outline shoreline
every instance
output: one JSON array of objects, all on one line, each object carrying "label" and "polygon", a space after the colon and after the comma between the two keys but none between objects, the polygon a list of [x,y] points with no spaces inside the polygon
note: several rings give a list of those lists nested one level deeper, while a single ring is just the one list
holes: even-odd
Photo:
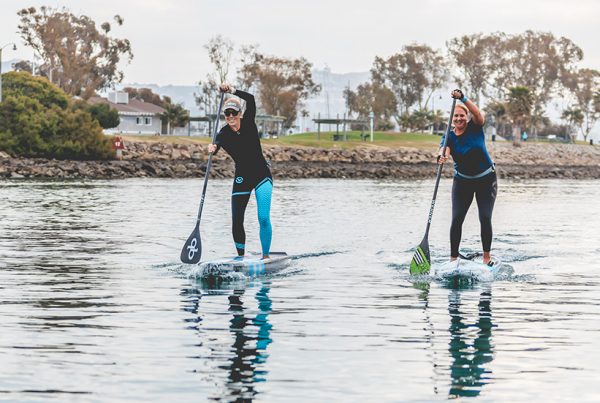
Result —
[{"label": "shoreline", "polygon": [[[198,143],[187,144],[129,141],[122,160],[94,161],[51,160],[40,158],[13,158],[0,151],[0,178],[61,178],[112,179],[146,177],[169,178],[198,178],[204,176],[207,159],[207,144]],[[419,179],[434,178],[436,174],[435,149],[400,147],[395,149],[379,146],[362,146],[352,150],[264,145],[263,149],[266,158],[271,161],[271,169],[275,179],[294,178],[385,179]],[[530,179],[555,178],[582,179],[600,179],[600,147],[586,145],[525,143],[520,147],[513,147],[511,143],[488,143],[488,149],[497,166],[499,178]],[[233,161],[221,150],[213,159],[211,178],[233,178],[234,171]],[[453,177],[452,163],[447,163],[442,172],[443,177]]]}]

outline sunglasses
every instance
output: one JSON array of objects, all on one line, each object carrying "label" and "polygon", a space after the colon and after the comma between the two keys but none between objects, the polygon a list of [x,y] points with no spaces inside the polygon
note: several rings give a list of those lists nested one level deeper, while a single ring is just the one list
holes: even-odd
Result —
[{"label": "sunglasses", "polygon": [[239,112],[240,111],[237,111],[232,109],[228,109],[224,111],[224,115],[227,117],[232,116],[237,116]]}]

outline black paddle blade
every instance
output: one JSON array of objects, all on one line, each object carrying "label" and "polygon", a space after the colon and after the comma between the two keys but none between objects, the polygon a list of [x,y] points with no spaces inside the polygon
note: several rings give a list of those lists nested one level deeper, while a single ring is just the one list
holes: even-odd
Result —
[{"label": "black paddle blade", "polygon": [[181,252],[180,258],[183,263],[191,264],[195,264],[199,262],[201,257],[201,242],[199,228],[199,222],[187,240]]},{"label": "black paddle blade", "polygon": [[431,266],[431,262],[428,242],[428,238],[424,238],[421,243],[417,248],[414,254],[410,264],[410,274],[415,275],[428,274]]}]

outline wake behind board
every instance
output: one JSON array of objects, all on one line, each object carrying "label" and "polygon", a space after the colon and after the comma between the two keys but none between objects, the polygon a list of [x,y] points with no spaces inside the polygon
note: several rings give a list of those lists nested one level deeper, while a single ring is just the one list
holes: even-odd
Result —
[{"label": "wake behind board", "polygon": [[288,266],[292,259],[284,252],[270,252],[270,259],[263,259],[258,255],[248,255],[241,257],[233,257],[201,262],[198,267],[189,275],[195,277],[224,277],[235,273],[239,273],[251,277],[274,273]]},{"label": "wake behind board", "polygon": [[433,273],[438,279],[445,280],[458,280],[477,281],[488,282],[493,281],[497,274],[501,265],[501,262],[498,258],[492,257],[493,266],[488,266],[482,262],[482,256],[476,256],[472,258],[467,258],[461,257],[454,261],[450,261],[433,266]]}]

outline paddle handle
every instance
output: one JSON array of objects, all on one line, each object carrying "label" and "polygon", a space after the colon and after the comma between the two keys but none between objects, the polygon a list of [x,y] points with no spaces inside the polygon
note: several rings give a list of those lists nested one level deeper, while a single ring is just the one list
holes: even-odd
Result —
[{"label": "paddle handle", "polygon": [[[197,221],[198,222],[200,221],[204,203],[207,188],[207,184],[212,164],[212,159],[213,153],[211,152],[208,157],[201,198],[198,212]],[[219,121],[225,93],[222,91],[220,98],[214,125],[211,144],[215,144],[216,139],[219,128]]]},{"label": "paddle handle", "polygon": [[[438,164],[437,170],[436,179],[434,190],[426,227],[424,239],[426,239],[428,236],[434,210],[436,200],[443,164]],[[456,103],[456,98],[453,98],[452,107],[451,105],[450,115],[447,127],[446,134],[445,133],[442,149],[442,155],[444,156],[446,151],[448,138],[450,133],[453,115]]]}]

